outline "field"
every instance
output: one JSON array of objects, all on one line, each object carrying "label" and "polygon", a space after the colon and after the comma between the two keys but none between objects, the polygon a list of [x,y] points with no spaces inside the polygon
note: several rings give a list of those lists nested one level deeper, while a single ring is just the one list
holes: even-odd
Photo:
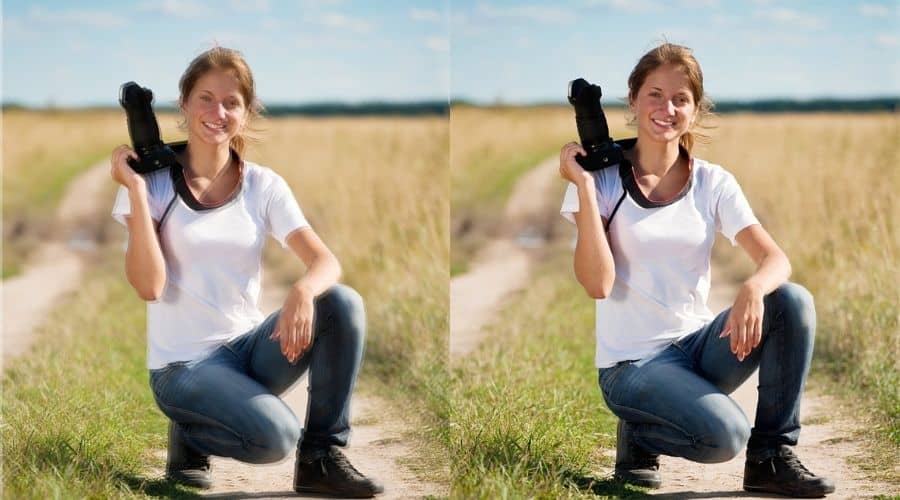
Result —
[{"label": "field", "polygon": [[[424,439],[436,428],[445,427],[446,408],[445,379],[449,226],[447,119],[436,118],[270,119],[257,124],[259,140],[244,157],[277,170],[289,182],[311,224],[342,262],[345,282],[358,289],[366,300],[369,331],[361,384],[407,408],[418,432],[412,439]],[[4,497],[137,497],[188,493],[159,481],[147,481],[148,464],[157,471],[162,459],[149,451],[163,447],[165,421],[151,400],[144,363],[144,305],[134,297],[121,272],[123,230],[108,217],[114,186],[110,180],[109,199],[97,200],[100,231],[115,235],[97,251],[96,262],[86,274],[81,293],[68,298],[39,331],[35,351],[6,365],[3,398]],[[51,218],[65,182],[44,196],[47,179],[73,175],[107,156],[114,146],[124,141],[124,118],[117,113],[19,113],[4,117],[6,129],[26,127],[15,139],[4,137],[5,193],[35,193],[4,199],[5,222],[20,221],[25,228]],[[273,243],[267,249],[268,279],[286,283],[300,275],[303,264]],[[43,139],[58,134],[63,137],[74,124],[101,139],[83,150],[60,151]],[[175,116],[159,117],[165,140],[178,140]],[[71,160],[72,169],[58,169],[61,157]],[[40,215],[29,212],[39,198]],[[5,249],[16,235],[4,234]],[[423,461],[440,459],[423,451]]]},{"label": "field", "polygon": [[[794,271],[791,279],[807,286],[815,296],[818,315],[817,343],[811,383],[839,395],[849,408],[867,408],[853,413],[868,429],[869,455],[863,465],[870,475],[891,481],[900,440],[900,330],[898,326],[900,234],[898,206],[891,202],[900,183],[900,143],[900,116],[893,114],[724,115],[709,122],[711,142],[697,146],[695,155],[722,165],[736,175],[759,218],[790,257]],[[452,371],[451,400],[453,429],[446,438],[452,452],[454,494],[460,497],[572,497],[629,494],[591,473],[612,462],[601,450],[613,447],[615,423],[599,396],[593,367],[593,309],[573,279],[568,241],[559,241],[551,245],[553,256],[540,266],[531,285],[510,299],[486,333],[486,344]],[[530,150],[540,159],[558,153],[559,147],[575,137],[570,108],[479,109],[451,109],[453,151],[470,152],[452,157],[453,229],[474,232],[473,241],[487,239],[512,180],[498,172],[527,170],[512,152]],[[719,243],[713,256],[732,276],[747,276],[754,268],[741,250]],[[614,138],[634,136],[635,130],[626,128],[622,110],[607,113]],[[475,249],[464,247],[457,252],[457,234],[453,236],[453,265],[464,271]],[[514,133],[502,134],[502,146],[483,129],[455,126],[467,120]],[[485,157],[496,163],[495,175],[482,174]],[[486,224],[465,220],[487,214]]]}]

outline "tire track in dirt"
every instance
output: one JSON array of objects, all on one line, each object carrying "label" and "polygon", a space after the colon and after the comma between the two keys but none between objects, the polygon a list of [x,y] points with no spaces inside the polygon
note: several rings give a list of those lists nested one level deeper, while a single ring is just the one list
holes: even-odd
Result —
[{"label": "tire track in dirt", "polygon": [[[59,229],[60,240],[45,243],[30,256],[20,275],[2,283],[3,312],[2,355],[3,362],[26,353],[34,340],[34,331],[64,295],[75,289],[87,267],[80,253],[95,247],[97,234],[91,231],[99,217],[107,217],[113,200],[104,194],[109,185],[108,162],[102,162],[92,167],[72,181],[58,208],[55,222]],[[353,464],[363,472],[379,479],[385,484],[385,493],[378,497],[387,499],[410,498],[447,494],[446,486],[418,479],[402,462],[414,462],[416,452],[406,436],[408,429],[396,408],[387,401],[368,393],[354,394],[352,410],[353,431],[350,446],[344,450]],[[293,471],[293,457],[278,464],[266,466],[256,466],[214,456],[212,462],[215,488],[208,495],[213,498],[298,498],[292,489]],[[306,416],[307,385],[305,377],[282,397],[297,415]],[[270,312],[280,307],[284,291],[267,287],[261,300],[263,311]],[[152,454],[165,460],[165,450],[155,450]],[[152,477],[161,477],[163,471],[148,471]]]},{"label": "tire track in dirt", "polygon": [[[509,198],[505,212],[505,232],[490,240],[476,257],[469,271],[451,280],[451,359],[458,359],[471,353],[484,338],[482,329],[489,324],[509,294],[524,287],[537,255],[514,237],[510,230],[534,233],[551,233],[546,229],[540,230],[541,224],[558,224],[558,204],[562,201],[553,198],[553,184],[563,182],[557,175],[558,158],[553,157],[543,162],[521,178]],[[803,429],[796,451],[806,466],[813,472],[834,479],[837,491],[828,498],[860,498],[899,492],[896,487],[867,479],[859,469],[851,466],[848,461],[863,456],[864,443],[854,436],[858,435],[859,427],[831,410],[841,404],[829,396],[807,391],[804,395],[801,419]],[[660,457],[664,488],[650,492],[653,497],[672,499],[711,498],[773,498],[752,495],[742,490],[744,452],[722,464],[700,464],[673,457]],[[711,310],[718,312],[730,306],[737,294],[738,284],[714,278],[709,302]],[[755,374],[731,395],[753,422],[757,397],[758,378]],[[713,277],[725,276],[714,262]],[[598,471],[604,477],[612,477],[612,469]],[[615,456],[615,450],[604,450],[610,456]]]}]

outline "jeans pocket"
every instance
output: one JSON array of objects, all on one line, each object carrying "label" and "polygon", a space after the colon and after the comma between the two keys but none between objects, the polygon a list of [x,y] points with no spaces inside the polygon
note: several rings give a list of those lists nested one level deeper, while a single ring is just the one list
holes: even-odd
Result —
[{"label": "jeans pocket", "polygon": [[622,361],[611,367],[606,368],[602,368],[599,370],[598,379],[600,387],[604,397],[607,401],[611,400],[614,390],[616,381],[621,374],[633,361]]},{"label": "jeans pocket", "polygon": [[187,361],[179,361],[170,363],[159,369],[151,369],[149,378],[151,389],[157,401],[164,401],[163,397],[172,381],[174,376],[181,370],[185,368],[188,363]]}]

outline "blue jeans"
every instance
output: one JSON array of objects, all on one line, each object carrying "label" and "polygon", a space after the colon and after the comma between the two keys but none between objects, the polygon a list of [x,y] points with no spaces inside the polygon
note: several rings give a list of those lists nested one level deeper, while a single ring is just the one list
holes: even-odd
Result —
[{"label": "blue jeans", "polygon": [[158,406],[178,427],[187,443],[200,453],[234,458],[248,463],[270,463],[282,460],[300,444],[301,425],[291,409],[278,397],[309,370],[309,405],[305,432],[302,437],[303,447],[345,446],[349,436],[349,406],[363,354],[365,330],[365,313],[362,299],[356,290],[337,284],[315,299],[313,346],[294,364],[289,363],[280,350],[280,343],[269,338],[278,322],[279,312],[275,312],[254,329],[221,346],[205,357],[193,361],[171,363],[160,369],[150,371],[150,383]]},{"label": "blue jeans", "polygon": [[[635,443],[648,452],[681,457],[701,463],[713,463],[731,460],[747,444],[747,458],[758,460],[768,458],[779,444],[796,445],[800,429],[799,416],[800,402],[812,357],[816,320],[813,299],[805,287],[789,282],[764,297],[763,335],[760,344],[741,363],[730,350],[730,338],[719,338],[731,308],[721,313],[710,323],[693,333],[671,344],[656,355],[637,361],[623,361],[612,367],[599,369],[599,383],[605,400],[612,412],[629,425]],[[758,399],[755,423],[752,429],[745,414],[729,395],[759,367]]]}]

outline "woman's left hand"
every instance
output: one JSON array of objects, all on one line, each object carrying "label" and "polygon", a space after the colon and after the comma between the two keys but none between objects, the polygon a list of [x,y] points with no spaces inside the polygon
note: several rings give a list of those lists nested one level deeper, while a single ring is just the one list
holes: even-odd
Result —
[{"label": "woman's left hand", "polygon": [[281,351],[291,364],[295,363],[305,351],[309,349],[313,343],[314,295],[303,286],[295,285],[291,289],[280,312],[279,319],[271,338],[280,341]]},{"label": "woman's left hand", "polygon": [[760,287],[746,282],[741,288],[735,301],[720,337],[730,336],[730,342],[731,350],[736,356],[739,361],[743,361],[760,342],[762,334],[762,326],[764,314],[763,291]]}]

